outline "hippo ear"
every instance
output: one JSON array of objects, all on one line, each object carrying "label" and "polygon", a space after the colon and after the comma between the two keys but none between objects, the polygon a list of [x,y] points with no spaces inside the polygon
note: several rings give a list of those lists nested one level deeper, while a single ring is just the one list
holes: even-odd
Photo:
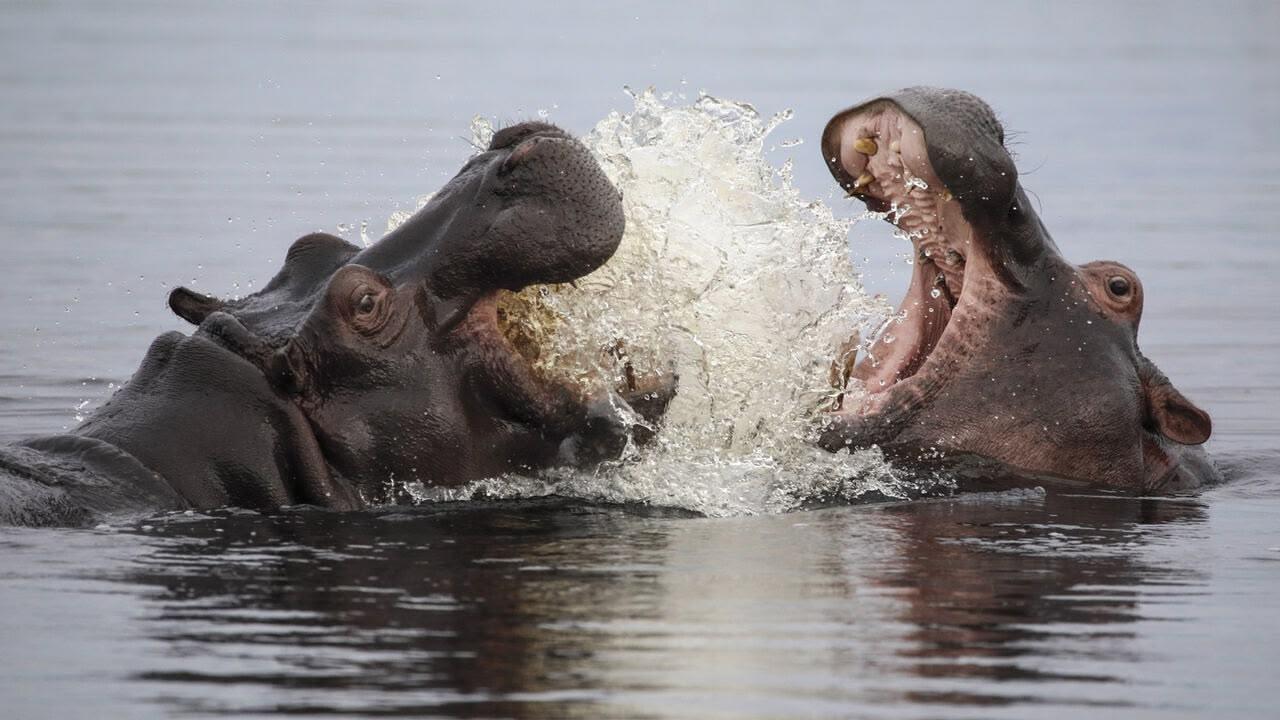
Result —
[{"label": "hippo ear", "polygon": [[195,325],[201,324],[207,316],[214,312],[221,310],[225,305],[224,301],[214,297],[195,292],[184,287],[179,287],[171,291],[168,300],[169,307],[180,317]]},{"label": "hippo ear", "polygon": [[1186,445],[1196,445],[1204,443],[1211,436],[1212,424],[1209,415],[1189,400],[1170,384],[1148,388],[1146,397],[1149,416],[1163,436],[1178,443]]},{"label": "hippo ear", "polygon": [[1209,415],[1193,403],[1175,388],[1167,377],[1148,359],[1140,354],[1138,367],[1149,420],[1160,434],[1172,441],[1187,445],[1197,445],[1205,442],[1211,436],[1212,424]]}]

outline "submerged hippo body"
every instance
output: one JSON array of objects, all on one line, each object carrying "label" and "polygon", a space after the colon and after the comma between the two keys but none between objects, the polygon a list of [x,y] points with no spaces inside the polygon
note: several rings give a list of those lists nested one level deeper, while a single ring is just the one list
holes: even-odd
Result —
[{"label": "submerged hippo body", "polygon": [[913,87],[854,107],[834,116],[823,134],[823,156],[838,183],[874,211],[884,212],[913,243],[916,256],[911,285],[897,315],[855,366],[851,354],[837,361],[837,376],[857,381],[827,423],[821,442],[829,449],[877,444],[902,457],[938,452],[989,459],[1029,474],[1056,476],[1140,491],[1194,487],[1219,477],[1199,446],[1211,435],[1210,417],[1182,395],[1138,348],[1137,333],[1143,305],[1142,286],[1131,269],[1110,261],[1074,266],[1063,258],[1023,192],[999,122],[985,102],[965,92]]},{"label": "submerged hippo body", "polygon": [[535,284],[570,282],[608,261],[620,241],[624,224],[620,197],[584,146],[553,126],[531,122],[503,130],[413,217],[371,247],[361,249],[324,233],[305,236],[291,245],[282,269],[260,293],[227,302],[179,288],[169,296],[173,311],[199,327],[189,336],[174,331],[156,339],[132,379],[70,435],[34,439],[0,450],[0,520],[12,523],[87,522],[104,513],[226,506],[269,508],[299,502],[343,510],[395,499],[406,481],[438,486],[558,464],[587,464],[618,453],[628,432],[609,407],[624,399],[649,420],[661,414],[674,389],[671,379],[620,397],[587,398],[574,388],[538,377],[498,330],[497,294]]}]

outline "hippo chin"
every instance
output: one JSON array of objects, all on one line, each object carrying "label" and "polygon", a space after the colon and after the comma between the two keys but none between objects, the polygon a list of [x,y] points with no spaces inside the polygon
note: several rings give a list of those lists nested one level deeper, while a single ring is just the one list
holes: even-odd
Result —
[{"label": "hippo chin", "polygon": [[620,243],[625,221],[619,195],[583,145],[552,125],[529,123],[504,129],[413,217],[371,247],[360,249],[325,233],[309,235],[294,242],[280,271],[260,293],[227,302],[179,288],[168,298],[173,311],[198,327],[191,336],[171,332],[156,339],[131,381],[71,434],[31,440],[0,450],[0,520],[12,523],[87,523],[103,513],[228,506],[264,509],[298,502],[346,510],[400,499],[406,481],[438,486],[561,464],[587,465],[620,453],[632,430],[612,407],[624,401],[649,422],[657,422],[674,392],[673,377],[643,379],[618,396],[586,397],[575,387],[538,376],[499,330],[499,294],[536,284],[569,282],[605,264]]},{"label": "hippo chin", "polygon": [[1062,257],[1023,191],[1000,124],[984,101],[954,89],[911,88],[846,109],[829,121],[822,138],[823,155],[838,183],[872,210],[883,213],[912,241],[916,257],[910,286],[895,318],[855,364],[851,352],[837,361],[835,375],[850,388],[827,419],[820,442],[828,449],[877,444],[898,457],[910,458],[933,452],[989,459],[1024,474],[1055,476],[1139,491],[1195,487],[1219,477],[1200,447],[1211,433],[1210,417],[1181,394],[1136,344],[1143,304],[1142,286],[1132,269],[1108,260],[1074,267]]}]

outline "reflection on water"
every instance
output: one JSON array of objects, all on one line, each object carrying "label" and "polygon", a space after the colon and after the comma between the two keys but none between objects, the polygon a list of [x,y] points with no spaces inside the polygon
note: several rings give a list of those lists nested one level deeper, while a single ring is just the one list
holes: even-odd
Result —
[{"label": "reflection on water", "polygon": [[[917,627],[910,635],[914,646],[901,654],[918,662],[912,672],[933,679],[974,678],[1001,682],[1000,686],[920,688],[909,693],[914,701],[998,705],[1022,701],[1127,707],[1131,702],[1120,688],[1075,689],[1076,684],[1123,684],[1128,675],[1123,666],[1147,659],[1127,644],[1139,631],[1131,626],[1143,618],[1141,605],[1157,597],[1172,600],[1198,591],[1206,576],[1194,569],[1143,562],[1144,546],[1169,530],[1159,525],[1177,522],[1176,533],[1187,533],[1186,524],[1204,523],[1204,511],[1198,502],[1077,497],[1051,497],[1032,522],[1017,508],[990,506],[958,523],[954,509],[940,504],[914,511],[905,527],[905,551],[915,560],[897,573],[894,584],[915,589],[905,619]],[[1051,690],[1037,689],[1029,683],[1050,683]]]},{"label": "reflection on water", "polygon": [[[128,622],[111,658],[98,667],[82,659],[71,673],[124,675],[142,706],[205,713],[352,713],[546,717],[880,715],[1019,716],[1030,704],[1048,710],[1160,708],[1191,712],[1206,706],[1196,675],[1217,671],[1220,660],[1197,654],[1216,629],[1202,604],[1213,569],[1195,560],[1166,557],[1160,547],[1206,534],[1207,508],[1202,500],[1024,492],[888,506],[832,509],[764,518],[691,519],[555,500],[344,515],[309,511],[172,516],[97,534],[98,542],[72,549],[57,570],[25,565],[69,533],[30,531],[9,537],[7,582],[43,576],[43,594],[61,595],[92,579],[95,591],[136,597],[143,607]],[[1234,679],[1241,688],[1263,687],[1271,671],[1257,666]],[[128,555],[99,568],[104,546]],[[53,635],[40,642],[78,646],[83,639]]]}]

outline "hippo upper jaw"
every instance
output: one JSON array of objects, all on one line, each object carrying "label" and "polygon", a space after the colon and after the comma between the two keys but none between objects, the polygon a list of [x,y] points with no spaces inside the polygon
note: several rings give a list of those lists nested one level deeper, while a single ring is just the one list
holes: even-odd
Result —
[{"label": "hippo upper jaw", "polygon": [[508,127],[495,134],[488,149],[472,158],[446,186],[432,196],[427,205],[385,237],[350,260],[384,275],[391,283],[420,282],[429,297],[436,326],[444,332],[467,316],[471,305],[499,290],[517,290],[532,285],[570,282],[593,271],[610,259],[620,243],[625,223],[620,196],[584,145],[553,125],[533,122]]}]

